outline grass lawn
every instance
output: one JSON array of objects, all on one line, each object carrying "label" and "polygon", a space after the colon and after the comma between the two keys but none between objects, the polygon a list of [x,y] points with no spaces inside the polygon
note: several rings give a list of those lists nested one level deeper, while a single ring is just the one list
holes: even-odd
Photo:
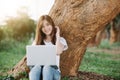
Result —
[{"label": "grass lawn", "polygon": [[17,63],[22,59],[25,54],[26,50],[25,52],[25,45],[29,42],[22,42],[14,41],[10,40],[9,42],[9,40],[7,41],[1,42],[0,47],[0,77],[4,76],[2,75],[7,75],[6,72],[12,68],[12,67],[16,65],[16,63]]},{"label": "grass lawn", "polygon": [[[120,54],[112,54],[105,52],[97,52],[93,50],[94,51],[90,51],[91,48],[88,48],[85,54],[81,64],[79,68],[80,71],[93,72],[100,74],[101,74],[105,75],[110,76],[116,79],[116,80],[120,80]],[[23,43],[24,42],[14,42],[9,45],[13,45],[12,44],[14,45],[12,46],[11,47],[6,49],[6,45],[5,47],[4,44],[6,43],[2,44],[3,46],[1,51],[0,49],[0,80],[3,78],[3,75],[6,75],[6,71],[7,71],[13,67],[17,62],[19,62],[25,54],[25,48],[26,44],[28,44],[27,42]],[[94,48],[96,51],[96,49],[100,49],[102,50],[104,48],[113,50],[112,49],[115,47],[120,47],[119,43],[115,44],[110,47],[110,45],[108,46],[106,46],[108,44],[107,41],[103,41],[99,47],[98,48]],[[61,79],[64,80],[70,80],[67,78],[63,78],[65,79]],[[25,79],[20,79],[23,80],[29,80],[24,78]],[[106,45],[102,45],[105,44],[106,44]],[[4,46],[5,48],[3,48]]]},{"label": "grass lawn", "polygon": [[96,73],[105,75],[110,76],[118,80],[120,80],[120,54],[113,54],[103,53],[97,52],[99,53],[95,52],[86,52],[86,54],[85,54],[81,64],[79,68],[80,71],[95,72]]}]

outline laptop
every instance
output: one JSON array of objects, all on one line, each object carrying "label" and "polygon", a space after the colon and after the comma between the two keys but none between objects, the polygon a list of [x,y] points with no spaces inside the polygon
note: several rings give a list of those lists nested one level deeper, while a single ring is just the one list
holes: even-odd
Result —
[{"label": "laptop", "polygon": [[26,50],[27,64],[28,66],[32,66],[37,64],[40,65],[56,65],[56,46],[54,45],[28,45],[26,46]]}]

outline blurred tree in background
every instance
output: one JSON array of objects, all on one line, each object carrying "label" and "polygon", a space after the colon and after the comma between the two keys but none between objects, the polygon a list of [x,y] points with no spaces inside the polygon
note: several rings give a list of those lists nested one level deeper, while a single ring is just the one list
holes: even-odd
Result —
[{"label": "blurred tree in background", "polygon": [[23,11],[25,10],[21,10],[17,13],[19,14],[15,17],[8,17],[8,18],[5,22],[7,23],[3,25],[0,25],[0,51],[4,50],[7,51],[5,50],[10,50],[14,47],[12,46],[16,46],[20,43],[23,42],[25,45],[25,42],[29,42],[30,40],[34,38],[36,25],[35,21],[28,16],[27,12]]},{"label": "blurred tree in background", "polygon": [[7,35],[6,36],[10,38],[12,37],[13,39],[18,40],[19,40],[19,41],[27,38],[31,38],[31,36],[33,36],[35,32],[35,25],[36,25],[34,21],[35,20],[30,19],[28,15],[26,13],[23,12],[19,13],[20,14],[16,17],[12,17],[7,20],[6,21],[6,27],[8,28],[5,29],[7,33]]},{"label": "blurred tree in background", "polygon": [[4,33],[1,27],[0,29],[0,42],[4,37]]},{"label": "blurred tree in background", "polygon": [[111,28],[110,31],[110,42],[111,44],[116,42],[120,41],[120,12],[110,23]]},{"label": "blurred tree in background", "polygon": [[109,24],[105,25],[106,27],[98,32],[91,40],[89,44],[89,46],[99,46],[102,40],[104,39],[108,39],[110,44],[112,44],[116,42],[120,42],[120,13],[111,21],[107,23]]}]

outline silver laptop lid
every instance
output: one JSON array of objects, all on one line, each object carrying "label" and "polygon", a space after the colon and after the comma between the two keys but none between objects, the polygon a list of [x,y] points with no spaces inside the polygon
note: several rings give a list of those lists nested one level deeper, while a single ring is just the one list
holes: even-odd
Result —
[{"label": "silver laptop lid", "polygon": [[26,45],[26,50],[27,64],[28,66],[33,65],[39,64],[40,65],[56,65],[56,46],[54,45],[28,45],[27,47]]}]

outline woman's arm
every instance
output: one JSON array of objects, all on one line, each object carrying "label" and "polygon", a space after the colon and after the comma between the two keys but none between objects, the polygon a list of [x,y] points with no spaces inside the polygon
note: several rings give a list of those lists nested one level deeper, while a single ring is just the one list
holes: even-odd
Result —
[{"label": "woman's arm", "polygon": [[60,37],[57,37],[56,42],[57,51],[57,55],[59,55],[63,52],[64,46],[60,41]]},{"label": "woman's arm", "polygon": [[63,52],[65,45],[61,43],[60,30],[58,26],[56,26],[57,31],[56,34],[56,43],[57,51],[57,55],[59,55]]}]

